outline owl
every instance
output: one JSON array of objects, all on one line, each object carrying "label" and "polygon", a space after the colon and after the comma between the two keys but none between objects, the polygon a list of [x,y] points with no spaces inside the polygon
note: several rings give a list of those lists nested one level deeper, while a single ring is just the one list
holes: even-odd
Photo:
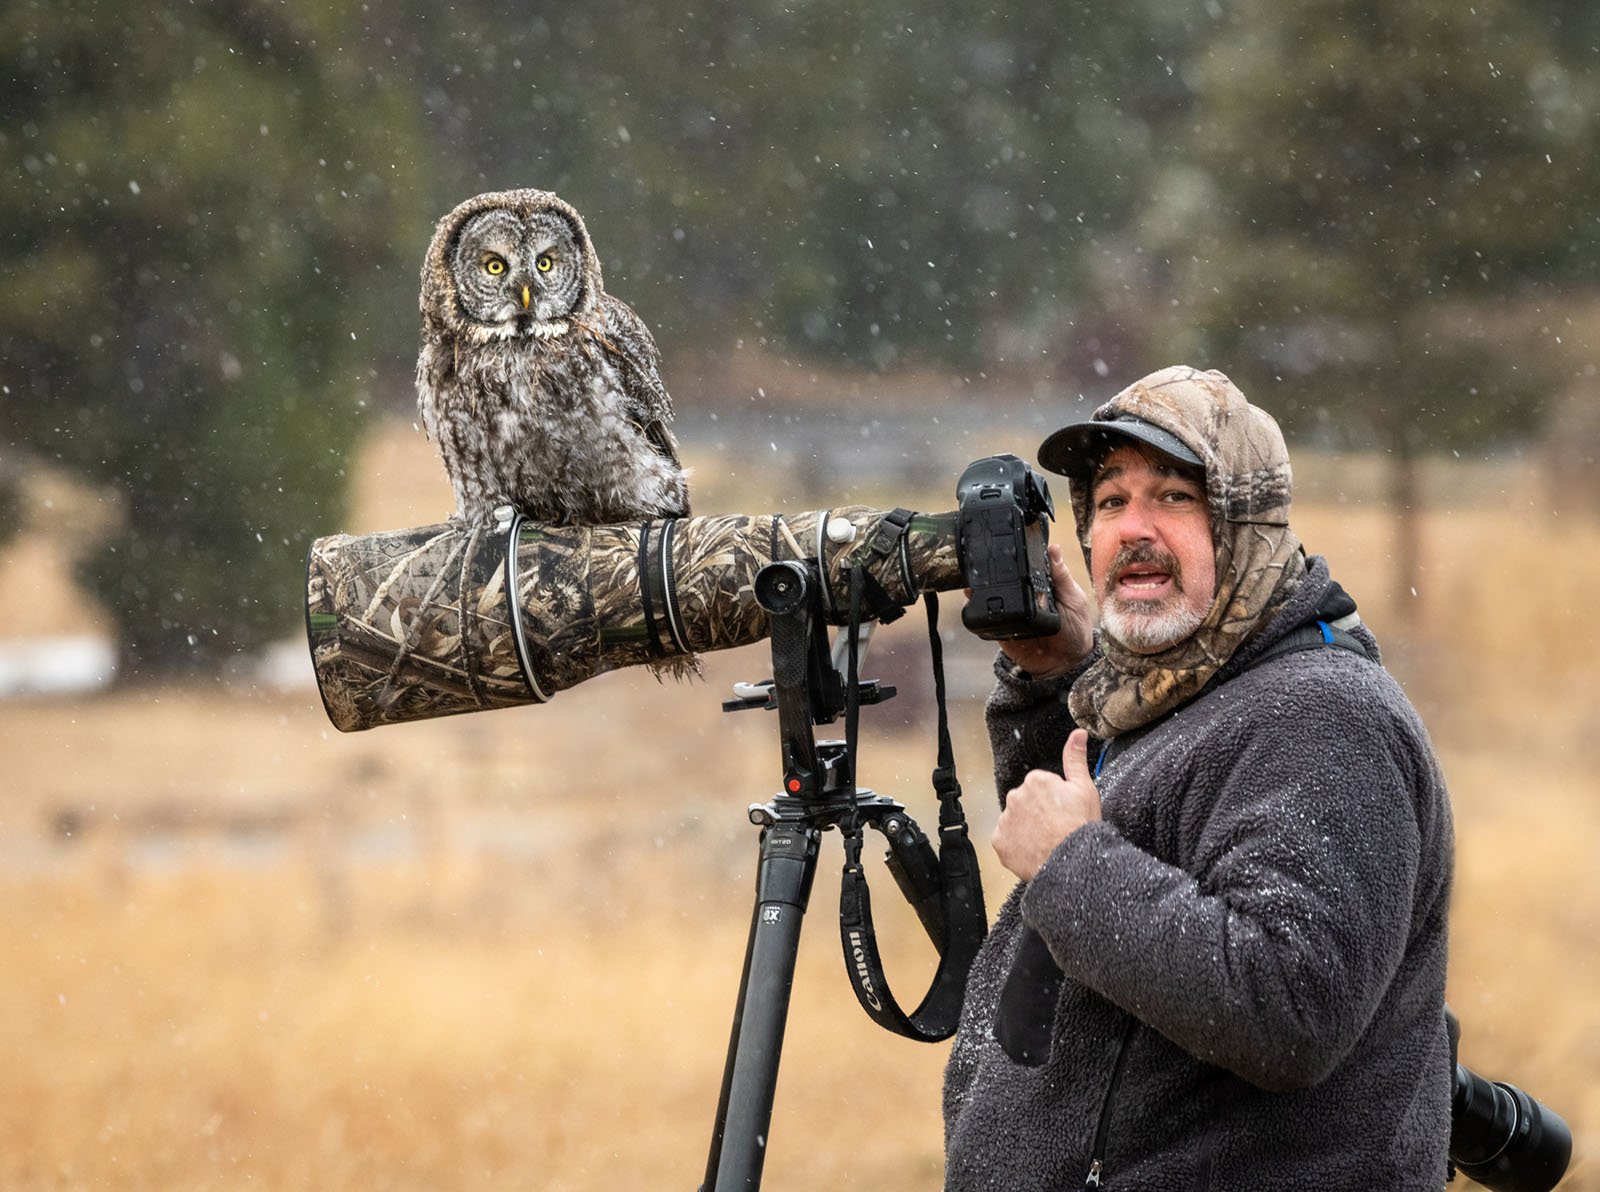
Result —
[{"label": "owl", "polygon": [[[481,194],[458,205],[436,227],[421,272],[422,343],[416,371],[418,406],[425,431],[437,444],[454,491],[457,518],[470,525],[491,522],[495,508],[510,504],[537,521],[565,524],[599,524],[690,515],[687,480],[669,424],[674,407],[659,374],[659,354],[648,327],[632,309],[603,289],[601,267],[583,220],[574,208],[550,192],[522,189]],[[669,657],[650,664],[655,674],[686,678],[701,673],[695,655]]]},{"label": "owl", "polygon": [[690,515],[686,473],[668,425],[673,417],[672,401],[659,375],[659,353],[647,326],[631,308],[603,289],[601,266],[579,212],[549,191],[522,189],[481,194],[458,205],[436,227],[421,272],[422,343],[416,371],[419,410],[425,431],[436,442],[455,493],[457,517],[470,524],[490,521],[495,507],[512,504],[533,520],[565,524],[595,524]]}]

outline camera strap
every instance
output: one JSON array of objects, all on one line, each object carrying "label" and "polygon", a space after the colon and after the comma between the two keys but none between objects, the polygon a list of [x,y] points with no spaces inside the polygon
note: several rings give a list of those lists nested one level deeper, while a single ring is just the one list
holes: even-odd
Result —
[{"label": "camera strap", "polygon": [[[936,594],[925,592],[938,719],[938,760],[931,779],[940,803],[939,848],[936,860],[927,838],[907,816],[880,826],[894,849],[887,860],[906,897],[916,908],[941,957],[927,994],[908,1016],[890,992],[877,943],[866,876],[861,863],[863,835],[860,823],[853,819],[841,824],[845,853],[840,905],[840,930],[846,968],[858,1001],[871,1019],[889,1031],[918,1041],[935,1042],[951,1037],[958,1023],[968,972],[987,929],[978,865],[961,802],[949,732]],[[858,624],[866,569],[859,562],[851,567],[849,674],[847,712],[847,753],[853,782],[855,761],[856,677],[855,629]]]}]

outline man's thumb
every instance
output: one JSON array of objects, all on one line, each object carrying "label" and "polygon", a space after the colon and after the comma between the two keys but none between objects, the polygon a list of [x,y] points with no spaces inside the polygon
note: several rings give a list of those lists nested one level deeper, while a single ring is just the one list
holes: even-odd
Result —
[{"label": "man's thumb", "polygon": [[1087,755],[1088,733],[1080,728],[1071,732],[1065,744],[1062,757],[1063,767],[1063,774],[1068,780],[1079,778],[1092,782]]}]

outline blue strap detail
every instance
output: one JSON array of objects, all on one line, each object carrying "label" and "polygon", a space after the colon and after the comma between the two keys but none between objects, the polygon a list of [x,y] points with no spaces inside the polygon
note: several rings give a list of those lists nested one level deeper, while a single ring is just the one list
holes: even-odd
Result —
[{"label": "blue strap detail", "polygon": [[1097,758],[1093,774],[1094,779],[1098,780],[1111,748],[1110,741],[1104,743],[1102,748]]},{"label": "blue strap detail", "polygon": [[1315,622],[1321,633],[1324,644],[1331,644],[1335,641],[1332,627],[1326,622],[1319,620]]}]

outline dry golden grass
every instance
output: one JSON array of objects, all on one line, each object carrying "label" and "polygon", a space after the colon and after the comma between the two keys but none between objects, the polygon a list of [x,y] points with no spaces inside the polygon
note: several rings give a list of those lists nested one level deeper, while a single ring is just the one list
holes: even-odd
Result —
[{"label": "dry golden grass", "polygon": [[[664,689],[641,671],[603,676],[543,706],[341,737],[328,727],[311,691],[149,690],[0,705],[0,887],[9,911],[0,921],[0,1185],[9,1188],[643,1188],[696,1186],[702,1173],[751,901],[755,837],[742,809],[776,786],[776,727],[769,716],[719,713],[727,681],[766,673],[762,649],[711,657],[709,684]],[[1461,498],[1428,518],[1418,636],[1401,640],[1402,605],[1386,597],[1390,519],[1354,494],[1373,491],[1358,460],[1322,470],[1312,461],[1296,526],[1358,596],[1435,733],[1456,800],[1459,845],[1451,997],[1465,1024],[1464,1059],[1487,1075],[1512,1079],[1564,1113],[1578,1134],[1579,1162],[1565,1187],[1600,1189],[1600,1006],[1590,989],[1600,957],[1600,786],[1593,670],[1600,644],[1586,601],[1600,586],[1600,527],[1551,520],[1522,471],[1440,472],[1429,483]],[[873,1028],[849,995],[833,929],[837,844],[828,841],[802,949],[766,1170],[768,1188],[933,1189],[940,1181],[938,1087],[945,1048],[912,1045]],[[931,821],[929,730],[880,729],[866,712],[863,778]],[[931,969],[927,944],[877,875],[892,977],[913,998]],[[349,528],[369,529],[437,519],[445,496],[373,483]],[[958,756],[982,840],[993,818],[978,708],[955,709]],[[415,445],[398,436],[375,446],[389,475],[415,475]],[[737,508],[708,475],[706,511]],[[991,905],[1004,885],[990,865]]]},{"label": "dry golden grass", "polygon": [[[324,737],[321,713],[302,696],[270,699],[180,692],[10,707],[0,719],[0,750],[23,759],[8,784],[5,838],[20,843],[1,879],[12,911],[0,925],[0,953],[12,978],[0,986],[0,1043],[10,1060],[0,1099],[0,1187],[582,1188],[691,1186],[704,1163],[751,901],[755,835],[742,810],[775,788],[767,718],[718,723],[713,690],[666,718],[674,693],[622,674],[594,682],[587,696],[503,717],[500,732],[467,720],[354,738]],[[942,1050],[901,1043],[877,1031],[857,1009],[843,978],[832,921],[837,851],[830,847],[803,947],[769,1166],[768,1187],[928,1187],[938,1184],[937,1096]],[[891,903],[883,908],[895,971],[926,980],[925,945]],[[604,722],[655,749],[606,749]],[[77,839],[50,838],[68,808]],[[929,763],[921,740],[911,753],[919,783]]]}]

